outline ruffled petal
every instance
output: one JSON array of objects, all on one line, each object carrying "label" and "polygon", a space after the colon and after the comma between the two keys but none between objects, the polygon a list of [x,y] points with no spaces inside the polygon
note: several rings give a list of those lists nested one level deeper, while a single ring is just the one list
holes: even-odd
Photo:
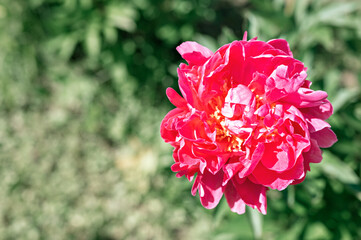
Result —
[{"label": "ruffled petal", "polygon": [[176,140],[178,133],[177,129],[175,127],[181,117],[185,114],[184,110],[177,108],[172,110],[164,117],[164,118],[161,123],[160,130],[161,137],[163,138],[165,142],[173,144]]},{"label": "ruffled petal", "polygon": [[310,140],[311,144],[311,146],[309,150],[309,151],[303,153],[303,155],[305,162],[320,163],[322,160],[322,152],[316,140],[312,139]]},{"label": "ruffled petal", "polygon": [[267,203],[266,198],[266,187],[263,186],[259,184],[256,184],[247,179],[241,184],[234,184],[235,187],[238,193],[242,199],[245,203],[253,208],[255,208],[263,214],[266,214]]},{"label": "ruffled petal", "polygon": [[287,41],[283,39],[274,39],[267,42],[267,43],[271,45],[275,48],[281,50],[288,55],[292,57],[293,57],[293,55],[290,49],[289,45]]},{"label": "ruffled petal", "polygon": [[211,51],[207,48],[195,42],[189,41],[182,43],[181,45],[176,48],[180,55],[190,64],[195,65],[199,65],[203,64],[206,60],[212,56],[213,52]]},{"label": "ruffled petal", "polygon": [[228,118],[231,118],[239,116],[246,110],[249,110],[254,105],[254,101],[255,101],[253,93],[251,92],[249,88],[241,84],[238,85],[238,86],[229,90],[225,99],[225,102],[223,107],[221,111],[222,115]]},{"label": "ruffled petal", "polygon": [[178,94],[175,90],[171,88],[167,88],[166,90],[166,94],[170,102],[175,106],[182,109],[186,110],[188,109],[187,105],[187,101]]},{"label": "ruffled petal", "polygon": [[259,163],[252,173],[251,177],[255,177],[254,178],[250,178],[254,183],[261,184],[267,187],[274,189],[280,190],[280,191],[284,189],[296,179],[299,179],[303,177],[305,173],[304,171],[303,158],[301,155],[297,160],[295,165],[292,169],[282,172],[278,172],[267,169],[262,163]]},{"label": "ruffled petal", "polygon": [[231,182],[226,185],[224,193],[228,204],[231,210],[231,211],[236,213],[241,214],[245,213],[245,204],[244,202],[237,191],[232,182]]},{"label": "ruffled petal", "polygon": [[191,82],[188,79],[185,74],[182,70],[178,68],[177,71],[179,79],[178,83],[179,85],[180,90],[187,103],[189,103],[192,107],[196,107],[198,102],[197,94],[196,93],[193,87]]},{"label": "ruffled petal", "polygon": [[324,104],[327,97],[328,96],[326,92],[322,91],[314,91],[310,89],[304,88],[300,88],[297,92],[290,94],[289,95],[282,99],[282,101],[293,105],[298,108],[306,108],[315,107]]},{"label": "ruffled petal", "polygon": [[202,175],[198,175],[197,178],[199,177],[199,181],[198,190],[200,197],[201,202],[204,207],[208,209],[211,209],[217,206],[219,202],[223,195],[222,178],[223,180],[223,172],[221,171],[214,175],[207,171],[203,171],[205,172]]},{"label": "ruffled petal", "polygon": [[296,160],[294,151],[288,144],[284,143],[282,143],[278,145],[274,143],[268,143],[265,148],[265,152],[261,161],[262,161],[263,166],[269,169],[274,171],[281,172],[287,170],[291,168],[295,165]]},{"label": "ruffled petal", "polygon": [[333,144],[337,142],[337,137],[333,131],[329,128],[325,128],[321,130],[316,132],[311,133],[311,137],[316,140],[320,148],[328,148],[332,146]]}]

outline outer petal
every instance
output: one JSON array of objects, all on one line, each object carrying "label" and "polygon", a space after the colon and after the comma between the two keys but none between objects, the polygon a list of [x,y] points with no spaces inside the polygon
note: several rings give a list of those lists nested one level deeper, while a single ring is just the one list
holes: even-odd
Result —
[{"label": "outer petal", "polygon": [[233,85],[243,83],[243,79],[242,78],[244,70],[245,53],[245,49],[244,44],[242,41],[236,41],[232,42],[226,54],[229,60],[228,61],[227,69],[229,70],[231,78],[229,80]]},{"label": "outer petal", "polygon": [[241,184],[237,184],[237,181],[233,180],[234,185],[238,193],[244,202],[248,205],[254,208],[255,208],[263,214],[266,214],[267,205],[266,194],[266,187],[263,186],[259,184],[256,184],[247,179]]},{"label": "outer petal", "polygon": [[205,126],[201,119],[196,114],[192,114],[184,123],[184,124],[179,125],[180,128],[178,130],[180,135],[185,139],[194,142],[204,142],[208,140],[209,140],[207,135]]},{"label": "outer petal", "polygon": [[290,103],[291,104],[298,108],[308,108],[318,106],[324,103],[327,97],[328,96],[326,92],[322,91],[314,91],[310,89],[304,88],[300,88],[297,92],[290,94],[281,100],[284,102]]},{"label": "outer petal", "polygon": [[196,107],[198,102],[197,95],[192,84],[188,79],[182,70],[178,68],[177,70],[179,79],[178,83],[179,85],[180,90],[182,94],[185,99],[191,106]]},{"label": "outer petal", "polygon": [[221,94],[224,89],[223,86],[225,86],[227,81],[224,77],[225,73],[224,68],[228,60],[225,58],[217,51],[203,66],[202,71],[202,77],[199,84],[198,91],[199,96],[203,103],[206,103],[217,94]]},{"label": "outer petal", "polygon": [[333,131],[329,128],[325,128],[321,130],[313,133],[311,133],[311,137],[317,141],[318,145],[322,148],[328,148],[332,146],[336,141],[337,143],[337,137]]},{"label": "outer petal", "polygon": [[290,49],[289,45],[287,41],[283,39],[274,39],[267,42],[267,43],[271,45],[275,48],[281,50],[288,55],[292,57],[293,57],[293,55]]},{"label": "outer petal", "polygon": [[226,185],[224,193],[228,204],[231,210],[231,211],[236,213],[241,214],[245,213],[245,204],[244,202],[237,191],[232,182],[230,182]]},{"label": "outer petal", "polygon": [[180,54],[189,64],[196,65],[200,65],[204,63],[208,58],[210,58],[213,53],[212,51],[211,51],[207,48],[195,42],[189,41],[183,43],[175,49],[177,49],[177,50]]},{"label": "outer petal", "polygon": [[201,174],[199,174],[197,175],[192,187],[191,192],[192,195],[195,196],[199,187],[200,184]]},{"label": "outer petal", "polygon": [[186,110],[188,109],[187,104],[187,103],[184,98],[181,97],[175,90],[171,88],[167,88],[166,90],[166,94],[171,103],[175,106],[182,109]]},{"label": "outer petal", "polygon": [[206,169],[203,174],[199,174],[197,177],[196,182],[199,177],[199,180],[198,189],[201,202],[204,207],[208,209],[211,209],[217,206],[220,200],[223,195],[222,178],[223,180],[223,171],[219,171],[218,173],[214,175],[209,172]]},{"label": "outer petal", "polygon": [[331,116],[333,112],[333,108],[330,102],[326,99],[325,99],[322,104],[318,105],[313,107],[305,108],[300,109],[305,116],[305,117],[312,118],[318,118],[324,120],[328,119]]},{"label": "outer petal", "polygon": [[322,161],[322,152],[318,145],[316,140],[312,139],[311,140],[311,147],[309,151],[308,152],[304,152],[303,155],[305,162],[307,162],[318,163]]},{"label": "outer petal", "polygon": [[254,183],[261,184],[267,187],[269,187],[273,189],[282,190],[284,189],[296,179],[302,178],[304,176],[305,172],[304,171],[303,158],[301,155],[298,160],[297,158],[296,164],[293,168],[284,172],[279,173],[275,171],[270,170],[265,167],[264,167],[262,163],[259,163],[253,172],[250,176],[250,180],[254,182]]},{"label": "outer petal", "polygon": [[180,163],[186,165],[196,165],[199,163],[200,159],[195,156],[191,150],[191,143],[183,139],[181,140],[180,141],[180,146],[178,151],[177,152],[177,158],[178,158]]},{"label": "outer petal", "polygon": [[194,165],[186,165],[179,162],[178,155],[178,151],[179,147],[175,147],[173,151],[173,156],[175,163],[171,166],[171,170],[175,172],[177,172],[176,177],[181,177],[185,175],[189,181],[192,181],[195,174],[199,171],[199,167],[198,164]]},{"label": "outer petal", "polygon": [[172,110],[163,118],[160,128],[161,137],[166,141],[164,142],[172,143],[170,144],[174,143],[178,134],[178,132],[175,128],[175,126],[178,122],[180,117],[184,116],[185,112],[182,109],[176,108]]},{"label": "outer petal", "polygon": [[330,128],[331,126],[326,122],[325,121],[318,118],[310,118],[306,119],[308,124],[308,128],[311,133],[319,131],[325,128]]},{"label": "outer petal", "polygon": [[267,50],[272,49],[274,48],[269,44],[265,42],[261,41],[248,41],[245,45],[246,56],[250,57],[258,56],[263,55],[261,54]]}]

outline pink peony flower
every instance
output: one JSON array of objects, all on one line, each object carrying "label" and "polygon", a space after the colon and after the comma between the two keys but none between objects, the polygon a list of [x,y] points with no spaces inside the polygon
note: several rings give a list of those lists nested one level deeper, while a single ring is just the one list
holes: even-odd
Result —
[{"label": "pink peony flower", "polygon": [[169,99],[176,107],[167,114],[161,124],[161,137],[174,147],[173,157],[175,162],[171,168],[178,177],[186,176],[190,182],[195,178],[191,193],[195,195],[198,190],[202,205],[207,209],[215,208],[224,194],[232,211],[241,214],[245,212],[245,204],[266,215],[267,204],[266,195],[268,188],[282,190],[291,184],[297,184],[303,181],[310,168],[310,163],[319,163],[322,159],[321,148],[331,147],[337,140],[336,136],[325,121],[333,112],[332,106],[327,99],[327,92],[311,90],[304,64],[294,58],[286,40],[276,39],[265,42],[254,39],[247,41],[246,33],[243,40],[224,45],[214,53],[205,47],[195,42],[186,42],[177,47],[178,52],[187,61],[188,65],[182,63],[178,69],[179,85],[182,96],[170,87],[166,92]]}]

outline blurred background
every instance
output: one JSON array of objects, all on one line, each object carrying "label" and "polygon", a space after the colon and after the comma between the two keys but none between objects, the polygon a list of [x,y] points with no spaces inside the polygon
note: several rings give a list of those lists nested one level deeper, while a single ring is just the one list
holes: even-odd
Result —
[{"label": "blurred background", "polygon": [[244,31],[248,31],[249,38],[257,37],[264,41],[274,38],[285,38],[290,44],[296,58],[306,63],[313,90],[321,89],[327,91],[335,113],[329,120],[339,140],[332,148],[323,151],[323,163],[311,165],[312,170],[303,183],[280,192],[272,190],[268,192],[268,214],[263,217],[263,239],[361,239],[361,93],[361,2],[357,0],[222,0],[218,1],[206,0],[134,0],[130,1],[104,0],[0,0],[0,239],[88,239],[92,240],[143,239],[214,239],[218,240],[253,239],[247,215],[232,214],[223,198],[217,209],[207,210],[202,207],[198,198],[190,194],[191,184],[185,179],[177,179],[170,169],[172,163],[171,148],[160,139],[159,126],[164,115],[173,107],[166,98],[165,89],[170,86],[178,90],[176,68],[182,60],[174,48],[184,41],[196,41],[214,50],[226,43],[242,38]]}]

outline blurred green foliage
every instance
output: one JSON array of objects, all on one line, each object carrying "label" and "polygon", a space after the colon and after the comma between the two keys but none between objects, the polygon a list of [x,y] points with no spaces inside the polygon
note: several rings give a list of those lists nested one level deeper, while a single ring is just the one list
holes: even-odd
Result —
[{"label": "blurred green foliage", "polygon": [[172,162],[170,147],[162,142],[158,133],[161,119],[172,107],[165,96],[165,87],[177,87],[176,67],[182,60],[174,48],[183,41],[194,40],[215,51],[221,45],[242,37],[244,31],[248,30],[250,37],[258,36],[260,40],[282,37],[289,41],[295,57],[306,63],[313,89],[326,89],[335,108],[335,114],[329,120],[340,141],[330,149],[324,151],[324,162],[310,166],[312,170],[303,183],[281,192],[268,191],[268,213],[264,218],[264,239],[361,239],[361,93],[361,2],[357,0],[223,0],[219,1],[151,0],[118,1],[113,0],[0,0],[0,239],[89,239],[100,240],[125,239],[253,239],[247,216],[239,216],[230,212],[224,200],[215,210],[204,210],[198,199],[190,195],[191,184],[184,179],[177,179],[169,168]]}]

